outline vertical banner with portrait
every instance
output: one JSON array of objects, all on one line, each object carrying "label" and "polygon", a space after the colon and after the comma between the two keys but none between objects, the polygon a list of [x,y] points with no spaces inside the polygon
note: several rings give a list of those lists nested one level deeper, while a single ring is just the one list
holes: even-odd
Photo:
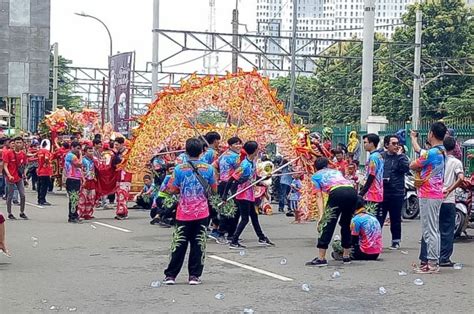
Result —
[{"label": "vertical banner with portrait", "polygon": [[114,127],[114,130],[123,134],[129,134],[130,104],[130,97],[132,69],[133,54],[132,52],[128,52],[112,56],[109,60],[109,85],[108,102],[109,120]]}]

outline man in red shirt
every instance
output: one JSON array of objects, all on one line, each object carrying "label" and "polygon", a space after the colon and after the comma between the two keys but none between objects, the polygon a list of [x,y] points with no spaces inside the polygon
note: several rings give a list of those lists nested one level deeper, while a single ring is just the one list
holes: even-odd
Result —
[{"label": "man in red shirt", "polygon": [[51,177],[53,173],[52,164],[52,155],[49,150],[50,146],[49,140],[44,139],[41,143],[41,147],[37,154],[38,158],[38,166],[37,170],[38,180],[38,204],[41,205],[50,206],[51,204],[46,201],[46,197],[48,189],[51,183]]},{"label": "man in red shirt", "polygon": [[20,196],[20,217],[24,219],[28,219],[24,212],[25,208],[25,190],[24,186],[25,170],[27,162],[27,157],[23,150],[24,142],[21,137],[17,137],[13,139],[14,145],[13,149],[4,151],[3,156],[5,175],[6,173],[7,193],[7,210],[9,219],[16,219],[11,210],[14,188],[16,185]]}]

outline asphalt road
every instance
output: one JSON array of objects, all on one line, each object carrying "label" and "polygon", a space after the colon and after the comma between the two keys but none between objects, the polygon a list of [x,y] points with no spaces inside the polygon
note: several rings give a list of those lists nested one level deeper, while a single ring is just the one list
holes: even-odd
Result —
[{"label": "asphalt road", "polygon": [[[72,312],[84,313],[241,312],[249,308],[256,312],[437,312],[441,313],[472,312],[474,301],[474,240],[465,239],[455,244],[454,260],[464,263],[463,270],[445,269],[437,275],[416,275],[411,272],[411,263],[417,260],[420,232],[419,220],[403,222],[403,252],[385,250],[380,261],[357,262],[344,266],[339,262],[330,261],[330,266],[323,268],[304,267],[304,263],[315,256],[316,227],[314,223],[290,224],[290,219],[280,214],[260,217],[264,231],[278,246],[271,248],[258,247],[252,228],[248,226],[243,236],[248,247],[243,256],[227,247],[209,241],[202,286],[187,285],[187,269],[185,265],[175,286],[151,287],[152,283],[163,279],[163,271],[168,261],[171,230],[149,225],[148,212],[130,210],[130,220],[116,222],[113,210],[96,210],[94,223],[72,225],[67,223],[67,200],[65,195],[51,194],[47,198],[55,206],[44,208],[27,205],[28,221],[7,221],[7,242],[13,256],[8,258],[0,254],[0,313]],[[384,228],[384,242],[387,247],[390,241],[389,228]],[[29,190],[26,200],[35,204],[36,196]],[[418,277],[425,283],[421,287],[413,284]],[[334,280],[330,277],[336,270],[342,275]],[[303,291],[302,284],[309,284],[309,291]],[[379,294],[379,287],[385,287],[386,294]],[[399,271],[405,271],[407,276],[399,276]],[[223,299],[215,298],[218,293],[223,294]],[[2,200],[2,213],[7,212]],[[31,237],[38,238],[36,246]],[[108,225],[124,229],[112,229]],[[18,215],[18,207],[13,208]]]}]

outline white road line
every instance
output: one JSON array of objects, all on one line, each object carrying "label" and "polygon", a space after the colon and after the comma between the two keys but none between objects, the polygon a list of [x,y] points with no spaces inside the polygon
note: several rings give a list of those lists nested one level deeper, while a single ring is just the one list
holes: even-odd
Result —
[{"label": "white road line", "polygon": [[42,209],[46,208],[43,206],[37,205],[32,203],[26,202],[25,203],[27,205],[32,206]]},{"label": "white road line", "polygon": [[264,270],[247,265],[237,262],[230,260],[214,255],[210,255],[209,257],[213,259],[217,260],[230,264],[249,270],[280,280],[285,281],[294,281],[292,280],[294,279],[283,276]]},{"label": "white road line", "polygon": [[130,233],[133,231],[126,229],[122,228],[107,224],[99,222],[91,222],[94,224],[100,225],[106,227],[117,230],[128,233]]}]

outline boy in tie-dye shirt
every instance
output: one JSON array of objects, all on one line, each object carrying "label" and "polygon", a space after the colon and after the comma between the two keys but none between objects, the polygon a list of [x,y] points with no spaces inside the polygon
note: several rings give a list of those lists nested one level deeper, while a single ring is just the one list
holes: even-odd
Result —
[{"label": "boy in tie-dye shirt", "polygon": [[233,173],[232,178],[238,183],[236,200],[238,207],[241,219],[234,234],[231,242],[229,248],[234,249],[242,249],[246,247],[239,243],[239,237],[248,223],[250,217],[255,232],[258,237],[258,244],[266,246],[274,245],[264,234],[260,226],[257,213],[255,207],[255,200],[253,187],[249,187],[255,179],[256,175],[255,170],[255,158],[258,152],[258,144],[254,141],[250,141],[245,143],[243,147],[247,155],[240,165],[238,169]]},{"label": "boy in tie-dye shirt", "polygon": [[189,157],[188,162],[176,166],[171,179],[171,183],[168,188],[168,192],[176,194],[179,193],[179,199],[176,217],[176,223],[171,246],[171,258],[168,267],[164,272],[165,276],[164,284],[170,285],[175,284],[175,280],[180,271],[186,255],[187,246],[190,245],[190,255],[188,261],[189,278],[188,282],[191,286],[201,284],[200,278],[204,266],[209,210],[206,190],[209,186],[215,193],[217,189],[214,174],[214,169],[209,165],[199,160],[203,150],[203,144],[199,139],[191,138],[186,141],[186,152]]},{"label": "boy in tie-dye shirt", "polygon": [[211,165],[217,160],[218,156],[218,150],[217,152],[220,142],[221,137],[218,132],[211,131],[211,132],[206,133],[205,138],[209,146],[205,153],[202,155],[201,160]]}]

